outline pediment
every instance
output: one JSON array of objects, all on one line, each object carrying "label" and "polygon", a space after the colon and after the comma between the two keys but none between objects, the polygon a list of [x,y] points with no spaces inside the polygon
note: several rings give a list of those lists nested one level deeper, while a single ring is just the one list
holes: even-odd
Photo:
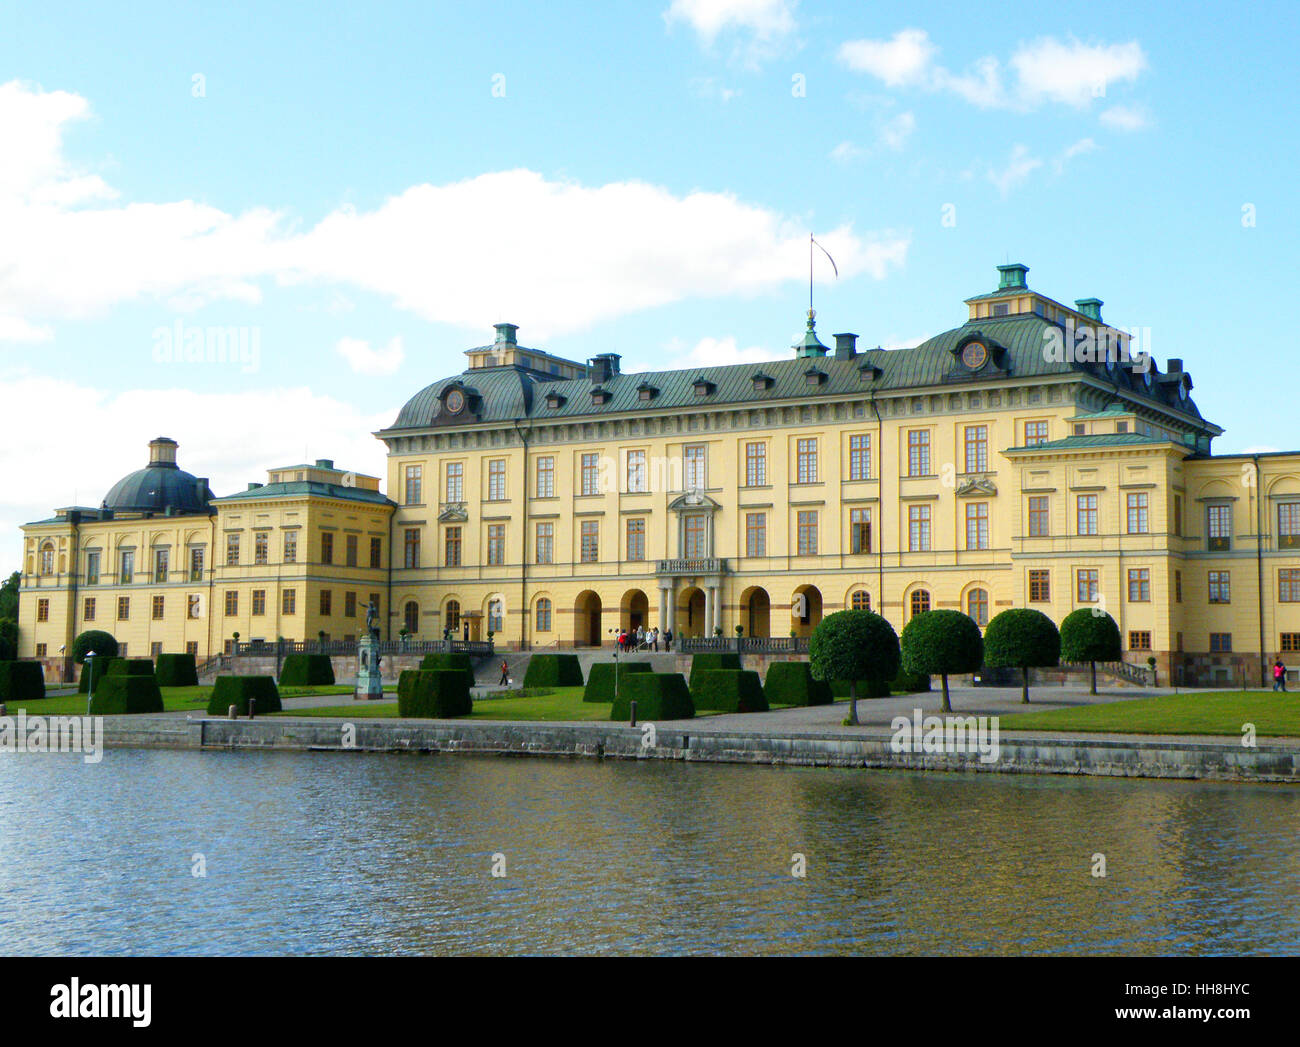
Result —
[{"label": "pediment", "polygon": [[674,499],[667,507],[670,512],[696,511],[713,512],[721,508],[720,504],[702,491],[688,491]]}]

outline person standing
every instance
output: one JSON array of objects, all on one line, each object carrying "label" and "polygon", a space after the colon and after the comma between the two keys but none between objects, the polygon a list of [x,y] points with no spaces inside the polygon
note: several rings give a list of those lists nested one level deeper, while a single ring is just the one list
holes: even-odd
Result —
[{"label": "person standing", "polygon": [[673,637],[673,631],[669,628],[664,631],[665,652],[670,652],[672,647]]},{"label": "person standing", "polygon": [[1275,662],[1273,668],[1274,685],[1272,689],[1276,692],[1286,692],[1286,669],[1279,657]]},{"label": "person standing", "polygon": [[509,670],[508,661],[503,659],[501,663],[501,677],[498,684],[502,686],[506,686],[510,683],[509,676]]},{"label": "person standing", "polygon": [[658,652],[659,636],[659,628],[657,626],[653,628],[651,635],[651,640],[652,650]]}]

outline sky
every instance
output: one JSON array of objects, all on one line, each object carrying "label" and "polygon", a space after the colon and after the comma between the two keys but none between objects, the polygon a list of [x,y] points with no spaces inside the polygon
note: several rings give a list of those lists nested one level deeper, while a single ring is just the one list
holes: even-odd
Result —
[{"label": "sky", "polygon": [[[494,322],[519,324],[519,342],[574,359],[618,351],[627,370],[784,358],[803,330],[811,232],[836,260],[815,268],[819,333],[858,332],[861,346],[906,347],[965,321],[964,298],[994,289],[998,263],[1025,262],[1031,287],[1061,301],[1101,297],[1107,322],[1141,332],[1158,363],[1182,357],[1203,415],[1227,429],[1216,451],[1298,448],[1288,308],[1295,302],[1300,107],[1294,63],[1300,4],[1162,6],[1146,12],[1129,3],[990,5],[840,3],[827,0],[658,0],[642,3],[193,4],[0,3],[0,387],[7,433],[0,443],[0,572],[19,566],[20,524],[72,504],[97,506],[115,479],[145,464],[152,436],[178,439],[180,465],[230,494],[278,466],[331,457],[340,467],[383,476],[384,446],[372,436],[423,386],[464,368],[463,350],[491,341]],[[194,351],[195,339],[229,346],[224,358]]]}]

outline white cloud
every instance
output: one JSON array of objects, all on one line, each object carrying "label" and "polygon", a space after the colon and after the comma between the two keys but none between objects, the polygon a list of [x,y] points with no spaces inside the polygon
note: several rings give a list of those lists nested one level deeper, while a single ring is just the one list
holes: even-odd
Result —
[{"label": "white cloud", "polygon": [[[69,121],[85,111],[61,93],[56,106],[40,91],[7,85],[0,101],[0,126],[21,130],[0,137],[20,160],[5,167],[6,187],[0,195],[0,284],[0,336],[31,338],[52,318],[96,313],[135,299],[154,298],[183,309],[216,299],[259,302],[267,282],[326,285],[330,294],[364,288],[427,320],[477,329],[510,314],[537,337],[584,329],[603,320],[688,299],[770,293],[798,275],[808,229],[806,219],[793,219],[725,193],[696,190],[683,194],[633,180],[589,187],[522,169],[490,173],[442,186],[423,184],[404,189],[369,212],[343,206],[302,232],[269,208],[233,215],[194,201],[116,205],[51,203],[46,189],[76,184],[62,159],[61,138]],[[908,237],[890,232],[859,234],[846,225],[818,234],[834,250],[844,278],[864,273],[877,278],[905,259]]]},{"label": "white cloud", "polygon": [[794,11],[797,0],[673,0],[670,6],[663,16],[670,25],[679,21],[688,23],[706,45],[712,45],[721,33],[731,30],[747,31],[760,40],[770,40],[789,34],[795,27]]},{"label": "white cloud", "polygon": [[742,94],[740,89],[729,87],[712,77],[699,77],[691,81],[692,92],[701,98],[726,103]]},{"label": "white cloud", "polygon": [[901,151],[917,125],[914,116],[910,111],[902,113],[886,122],[880,132],[880,141],[887,148],[894,151]]},{"label": "white cloud", "polygon": [[393,337],[383,348],[372,348],[368,341],[349,337],[340,338],[336,346],[336,352],[347,361],[352,371],[361,374],[374,376],[394,374],[401,367],[405,357],[403,340],[400,335]]},{"label": "white cloud", "polygon": [[1142,130],[1150,126],[1151,120],[1144,110],[1140,108],[1121,105],[1117,105],[1100,112],[1098,119],[1102,125],[1112,129],[1132,132]]},{"label": "white cloud", "polygon": [[1042,38],[1019,49],[1010,61],[1018,76],[1022,91],[1031,102],[1044,98],[1079,108],[1086,108],[1094,98],[1104,97],[1110,84],[1135,81],[1147,67],[1146,56],[1137,41],[1111,45],[1085,44],[1073,38],[1065,44],[1052,38]]},{"label": "white cloud", "polygon": [[1077,156],[1084,155],[1095,151],[1098,147],[1094,139],[1087,137],[1077,141],[1064,149],[1054,161],[1054,169],[1058,174],[1062,173],[1069,162]]},{"label": "white cloud", "polygon": [[920,29],[904,29],[888,40],[854,40],[843,43],[838,51],[839,59],[852,70],[873,75],[890,87],[897,87],[924,84],[929,76],[932,60],[938,49],[930,40],[927,32]]},{"label": "white cloud", "polygon": [[645,371],[656,371],[762,362],[790,358],[791,352],[789,348],[775,350],[759,346],[740,347],[735,336],[718,337],[704,337],[689,347],[679,339],[673,339],[665,346],[661,357],[652,361],[644,362],[639,361],[624,369],[634,373]]},{"label": "white cloud", "polygon": [[989,179],[998,189],[1004,198],[1015,188],[1024,182],[1032,172],[1042,166],[1042,160],[1031,155],[1029,148],[1022,144],[1017,144],[1013,149],[1004,168],[1000,170],[992,169],[988,172]]},{"label": "white cloud", "polygon": [[845,140],[836,145],[830,152],[830,159],[840,163],[849,163],[865,155],[867,151],[861,147],[849,141]]}]

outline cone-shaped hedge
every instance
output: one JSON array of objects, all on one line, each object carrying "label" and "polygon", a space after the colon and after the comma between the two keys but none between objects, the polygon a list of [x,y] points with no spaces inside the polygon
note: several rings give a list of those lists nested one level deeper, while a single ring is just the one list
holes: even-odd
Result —
[{"label": "cone-shaped hedge", "polygon": [[183,686],[194,686],[198,684],[195,655],[187,653],[183,654],[158,654],[155,675],[160,687]]},{"label": "cone-shaped hedge", "polygon": [[275,679],[270,676],[217,676],[207,707],[208,715],[227,716],[231,705],[235,705],[239,716],[247,716],[249,699],[255,699],[255,715],[281,711],[282,705]]},{"label": "cone-shaped hedge", "polygon": [[626,722],[630,719],[630,701],[636,700],[638,721],[685,719],[694,717],[695,709],[685,677],[680,673],[637,673],[620,682],[619,694],[615,697],[611,712],[611,720]]},{"label": "cone-shaped hedge", "polygon": [[45,698],[45,685],[43,667],[39,662],[14,660],[0,662],[0,702],[8,702]]},{"label": "cone-shaped hedge", "polygon": [[767,711],[769,707],[758,673],[754,671],[727,669],[713,669],[693,673],[694,684],[690,692],[695,708],[728,712],[756,712]]},{"label": "cone-shaped hedge", "polygon": [[539,687],[583,686],[584,680],[579,659],[576,654],[534,654],[529,660],[523,682],[524,688]]},{"label": "cone-shaped hedge", "polygon": [[398,690],[398,709],[401,717],[446,719],[469,715],[472,710],[472,700],[463,669],[437,669],[433,670],[405,670],[399,675]]},{"label": "cone-shaped hedge", "polygon": [[[593,664],[590,669],[583,697],[583,702],[613,702],[615,695],[615,665],[611,662],[599,662]],[[649,662],[639,661],[627,661],[618,664],[617,669],[620,688],[626,676],[631,674],[652,672],[653,668]]]},{"label": "cone-shaped hedge", "polygon": [[151,671],[149,675],[125,673],[107,674],[102,681],[96,682],[90,709],[91,715],[118,715],[163,712],[164,706],[158,684]]},{"label": "cone-shaped hedge", "polygon": [[805,706],[828,704],[832,701],[831,687],[824,681],[814,679],[809,663],[805,661],[779,661],[769,664],[763,687],[770,704]]},{"label": "cone-shaped hedge", "polygon": [[436,652],[425,655],[420,664],[419,669],[423,671],[458,670],[465,674],[467,687],[472,689],[476,684],[476,680],[471,657],[467,653],[459,652]]},{"label": "cone-shaped hedge", "polygon": [[701,652],[693,655],[690,672],[690,688],[694,692],[698,673],[715,670],[742,670],[741,656],[734,652]]},{"label": "cone-shaped hedge", "polygon": [[335,683],[335,678],[330,657],[322,653],[304,653],[300,654],[290,654],[285,657],[280,673],[279,686],[300,686],[331,685]]}]

